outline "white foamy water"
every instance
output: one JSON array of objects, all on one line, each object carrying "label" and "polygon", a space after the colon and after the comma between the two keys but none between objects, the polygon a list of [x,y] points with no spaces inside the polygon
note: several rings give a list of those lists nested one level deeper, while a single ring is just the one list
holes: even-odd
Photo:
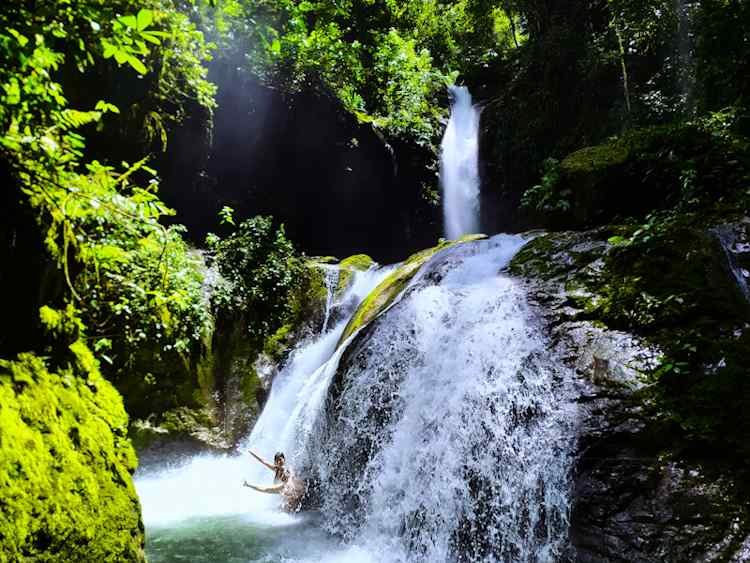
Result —
[{"label": "white foamy water", "polygon": [[[272,479],[271,472],[252,459],[246,452],[251,448],[270,462],[275,451],[284,451],[292,464],[306,436],[305,430],[311,423],[311,412],[317,412],[331,374],[335,370],[340,352],[335,354],[336,345],[355,307],[388,273],[388,269],[356,273],[351,286],[342,297],[343,307],[348,303],[348,314],[335,327],[310,341],[299,345],[274,381],[267,403],[252,432],[241,447],[241,455],[222,455],[204,454],[195,456],[182,465],[154,470],[136,476],[136,486],[142,503],[144,523],[149,527],[163,527],[198,518],[232,515],[241,515],[245,521],[273,525],[291,525],[299,519],[280,511],[278,496],[259,493],[242,486],[244,479],[254,484],[269,485]],[[335,283],[328,283],[329,293],[334,291]],[[333,304],[329,297],[328,306]]]},{"label": "white foamy water", "polygon": [[479,196],[478,145],[479,111],[472,103],[471,95],[466,87],[452,87],[450,91],[452,102],[451,115],[441,145],[440,173],[445,235],[448,239],[456,239],[466,234],[478,233],[480,229],[479,222]]},{"label": "white foamy water", "polygon": [[335,266],[324,266],[325,276],[324,280],[327,291],[327,298],[325,307],[324,320],[321,332],[323,333],[328,332],[330,317],[334,302],[336,290],[339,278],[339,268]]},{"label": "white foamy water", "polygon": [[344,377],[345,385],[327,431],[320,460],[326,525],[374,561],[553,561],[559,556],[566,543],[569,506],[569,489],[576,420],[572,375],[559,369],[518,285],[500,272],[523,243],[519,237],[501,236],[474,246],[479,252],[447,265],[435,259],[397,305],[380,322],[357,352]]}]

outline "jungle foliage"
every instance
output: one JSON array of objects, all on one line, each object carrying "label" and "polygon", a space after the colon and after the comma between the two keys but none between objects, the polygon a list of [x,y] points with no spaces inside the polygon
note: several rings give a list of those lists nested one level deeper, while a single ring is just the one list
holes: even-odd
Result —
[{"label": "jungle foliage", "polygon": [[364,122],[370,122],[390,134],[428,145],[435,143],[441,131],[440,120],[445,114],[445,90],[463,70],[496,57],[524,40],[518,16],[502,7],[506,3],[462,0],[448,2],[413,0],[350,0],[335,3],[319,1],[218,0],[213,9],[204,12],[204,25],[220,45],[221,56],[243,60],[246,69],[272,85],[293,92],[319,81],[335,92],[346,108]]},{"label": "jungle foliage", "polygon": [[291,296],[294,290],[299,287],[303,273],[303,262],[298,259],[292,243],[287,239],[282,226],[275,226],[271,217],[257,217],[240,223],[234,232],[222,239],[214,235],[209,235],[207,242],[211,264],[215,264],[221,277],[212,293],[212,304],[218,314],[242,318],[247,328],[247,333],[255,342],[260,342],[282,326],[291,312]]},{"label": "jungle foliage", "polygon": [[[187,14],[199,5],[168,0],[105,2],[92,0],[83,2],[37,2],[33,8],[24,2],[0,13],[0,164],[10,183],[4,196],[9,204],[5,229],[11,250],[36,230],[49,263],[59,272],[60,283],[39,282],[39,299],[23,310],[23,304],[12,303],[23,315],[37,316],[32,306],[48,305],[69,310],[84,326],[82,342],[96,353],[107,375],[113,379],[153,377],[141,360],[147,355],[155,366],[161,357],[178,364],[189,362],[211,320],[203,289],[204,276],[201,258],[187,247],[180,225],[164,226],[173,213],[158,197],[159,175],[149,164],[148,155],[134,162],[117,162],[117,150],[109,155],[99,141],[108,131],[118,130],[112,138],[132,143],[155,135],[163,140],[154,145],[137,142],[135,151],[163,147],[170,129],[198,107],[210,114],[214,106],[215,87],[206,80],[210,46]],[[12,274],[32,280],[49,275],[47,266]],[[49,353],[41,324],[37,324],[36,353]],[[6,354],[28,351],[36,347],[32,341],[2,351]],[[127,136],[119,132],[122,121],[141,133]],[[13,209],[31,211],[37,227],[29,227],[27,214],[14,214]],[[8,296],[8,300],[23,301],[23,295]],[[112,86],[121,80],[127,91]],[[291,247],[284,241],[283,250],[291,252]],[[7,274],[2,283],[11,283]]]},{"label": "jungle foliage", "polygon": [[210,108],[212,87],[205,79],[205,42],[194,42],[196,31],[171,3],[113,2],[41,2],[31,11],[23,3],[2,12],[0,83],[1,157],[18,189],[17,199],[24,200],[34,210],[47,253],[63,273],[67,290],[55,301],[72,303],[87,327],[88,342],[107,364],[126,365],[133,350],[148,340],[182,351],[197,337],[207,317],[201,305],[201,277],[177,227],[163,227],[161,219],[174,213],[157,198],[158,178],[145,159],[132,163],[104,163],[88,158],[84,130],[104,127],[107,114],[121,114],[121,109],[106,98],[106,91],[92,107],[71,107],[62,81],[68,73],[86,76],[105,66],[127,79],[132,75],[152,76],[150,94],[164,122],[180,119],[180,94],[194,98]]}]

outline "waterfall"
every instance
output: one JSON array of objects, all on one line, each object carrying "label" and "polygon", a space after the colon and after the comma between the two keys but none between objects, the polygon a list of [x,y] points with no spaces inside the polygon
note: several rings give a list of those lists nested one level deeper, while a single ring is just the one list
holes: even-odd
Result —
[{"label": "waterfall", "polygon": [[517,282],[499,273],[524,242],[518,237],[505,235],[442,252],[425,267],[396,305],[386,312],[340,366],[340,380],[328,406],[327,426],[315,440],[323,490],[323,514],[328,530],[347,539],[355,559],[366,553],[373,561],[550,561],[562,556],[567,536],[570,479],[577,415],[572,373],[560,367]]},{"label": "waterfall", "polygon": [[324,281],[327,292],[323,326],[322,327],[321,332],[325,333],[328,329],[330,317],[334,302],[336,290],[339,278],[339,268],[334,266],[324,266],[325,276]]},{"label": "waterfall", "polygon": [[692,18],[695,2],[688,0],[674,0],[674,8],[677,21],[676,40],[677,64],[678,62],[677,75],[678,86],[683,112],[692,113],[694,104],[693,93],[695,77],[693,47],[693,39]]},{"label": "waterfall", "polygon": [[[242,455],[198,455],[177,466],[165,467],[136,476],[136,486],[142,501],[144,522],[148,526],[163,527],[197,518],[232,515],[243,515],[255,522],[289,522],[289,516],[278,512],[278,499],[269,495],[262,495],[241,487],[243,480],[263,484],[268,482],[268,470],[253,461],[246,453],[248,449],[256,450],[268,459],[278,450],[285,451],[293,463],[305,435],[305,422],[310,419],[309,410],[316,410],[313,400],[322,401],[331,371],[336,369],[336,347],[347,322],[360,302],[390,271],[384,268],[355,273],[353,281],[340,301],[347,310],[338,315],[341,319],[333,328],[298,346],[275,379],[266,405],[252,432],[240,448]],[[327,282],[329,307],[337,284]]]},{"label": "waterfall", "polygon": [[451,115],[441,145],[441,158],[440,173],[442,192],[445,237],[455,239],[463,235],[479,232],[479,193],[478,146],[479,109],[472,105],[472,99],[467,87],[451,87],[450,92],[452,103]]},{"label": "waterfall", "polygon": [[279,498],[241,488],[240,482],[270,483],[269,471],[245,456],[200,455],[179,466],[137,476],[136,485],[142,500],[150,561],[346,561],[373,562],[518,561],[541,562],[564,558],[570,505],[571,472],[577,424],[576,391],[571,371],[562,367],[518,283],[501,272],[525,241],[519,236],[500,235],[489,240],[466,243],[443,250],[427,262],[387,310],[337,348],[337,343],[354,308],[388,273],[387,268],[358,274],[341,303],[349,303],[344,319],[312,341],[300,345],[275,379],[267,404],[241,450],[253,449],[267,458],[282,450],[294,469],[319,485],[320,510],[296,515],[281,513]]}]

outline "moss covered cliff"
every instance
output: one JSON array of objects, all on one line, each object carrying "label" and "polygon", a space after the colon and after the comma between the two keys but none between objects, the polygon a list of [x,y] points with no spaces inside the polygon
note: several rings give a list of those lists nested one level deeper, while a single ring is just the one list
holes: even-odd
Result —
[{"label": "moss covered cliff", "polygon": [[[97,361],[82,340],[75,340],[68,346],[66,354],[53,365],[50,359],[29,353],[20,354],[14,361],[0,359],[0,561],[144,561],[144,540],[139,503],[132,481],[137,459],[127,436],[127,418],[120,395],[100,374]],[[65,314],[45,309],[46,321],[60,328],[75,326]]]}]

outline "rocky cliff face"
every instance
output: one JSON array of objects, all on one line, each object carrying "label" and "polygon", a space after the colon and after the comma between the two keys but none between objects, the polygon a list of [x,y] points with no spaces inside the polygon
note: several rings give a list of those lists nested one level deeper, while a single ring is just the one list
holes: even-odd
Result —
[{"label": "rocky cliff face", "polygon": [[[324,321],[328,292],[337,290],[334,284],[329,289],[327,277],[327,271],[338,267],[309,260],[306,264],[304,277],[291,297],[290,314],[285,324],[261,343],[249,336],[245,317],[239,312],[214,311],[210,328],[197,348],[184,362],[176,355],[158,362],[140,363],[130,379],[119,383],[126,405],[134,419],[130,431],[142,465],[162,464],[165,457],[177,457],[203,450],[229,451],[250,432],[263,406],[274,377],[296,343],[318,333]],[[206,307],[210,307],[210,296],[219,272],[208,268],[205,283]],[[142,371],[148,368],[157,374],[150,385],[143,382]],[[341,275],[342,291],[351,282],[351,278]],[[345,260],[340,267],[344,273],[351,268]]]},{"label": "rocky cliff face", "polygon": [[[547,324],[561,353],[578,373],[585,391],[581,399],[585,414],[576,470],[570,537],[576,561],[743,561],[749,556],[750,495],[746,485],[747,459],[742,443],[746,443],[747,358],[739,351],[747,346],[749,318],[743,290],[730,266],[747,260],[748,224],[744,221],[719,228],[719,232],[732,232],[729,246],[718,237],[716,225],[671,230],[635,249],[618,248],[608,242],[612,233],[605,228],[581,232],[552,233],[535,238],[512,262],[510,271],[523,278],[529,295]],[[641,261],[631,260],[636,251]]]},{"label": "rocky cliff face", "polygon": [[240,217],[269,214],[282,219],[291,238],[308,254],[345,256],[364,251],[383,262],[395,261],[404,250],[423,248],[438,237],[440,210],[424,201],[422,185],[437,185],[435,154],[413,143],[389,141],[371,126],[361,124],[321,84],[308,84],[295,94],[286,94],[266,86],[225,61],[213,63],[210,78],[219,85],[218,104],[207,159],[183,157],[204,144],[202,131],[188,123],[174,134],[173,146],[160,168],[165,176],[162,195],[178,212],[179,220],[187,225],[193,238],[200,242],[206,232],[216,229],[217,212],[224,205],[233,206]]}]

